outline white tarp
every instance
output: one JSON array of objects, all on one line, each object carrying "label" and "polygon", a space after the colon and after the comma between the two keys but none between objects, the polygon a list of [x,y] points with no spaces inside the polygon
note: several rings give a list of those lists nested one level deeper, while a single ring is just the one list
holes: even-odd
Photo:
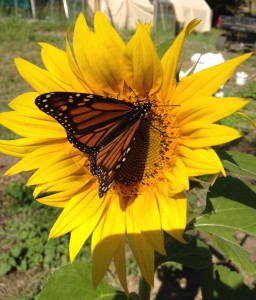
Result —
[{"label": "white tarp", "polygon": [[196,27],[196,31],[201,32],[211,31],[212,12],[210,7],[208,5],[204,0],[159,0],[160,5],[163,4],[168,4],[168,3],[173,6],[173,8],[175,15],[177,21],[183,25],[185,25],[189,23],[192,19],[197,18],[201,20],[201,23]]},{"label": "white tarp", "polygon": [[118,28],[136,28],[137,21],[139,20],[144,23],[153,22],[153,11],[154,9],[152,4],[147,0],[88,0],[88,4],[92,11],[95,12],[97,8],[98,3],[98,9],[102,12],[109,17],[110,21]]}]

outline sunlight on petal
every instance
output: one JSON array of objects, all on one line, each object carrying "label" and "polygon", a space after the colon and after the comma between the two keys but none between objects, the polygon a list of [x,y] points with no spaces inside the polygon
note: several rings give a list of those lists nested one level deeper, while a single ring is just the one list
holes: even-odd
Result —
[{"label": "sunlight on petal", "polygon": [[186,167],[183,162],[179,157],[176,161],[175,165],[173,166],[171,170],[165,171],[164,173],[168,181],[169,188],[170,192],[169,191],[169,196],[173,196],[181,192],[189,189],[189,178],[188,176]]},{"label": "sunlight on petal", "polygon": [[[3,125],[12,131],[21,136],[31,138],[41,138],[43,139],[47,138],[51,139],[66,138],[66,133],[63,128],[59,123],[55,122],[37,119],[32,116],[27,117],[23,115],[12,111],[10,112],[1,113],[1,117],[0,121],[2,125]],[[44,130],[40,129],[44,128]]]},{"label": "sunlight on petal", "polygon": [[186,225],[187,199],[183,193],[178,194],[172,197],[168,197],[167,195],[163,194],[161,190],[156,194],[160,210],[162,225],[163,230],[179,241],[184,243],[183,235]]},{"label": "sunlight on petal", "polygon": [[[141,216],[135,220],[140,230],[145,238],[151,245],[153,249],[154,249],[163,255],[165,255],[165,251],[163,241],[163,236],[161,227],[161,223],[158,205],[154,195],[148,191],[147,191],[137,198],[133,205],[134,215],[139,215]],[[145,211],[145,206],[147,208]],[[154,222],[151,221],[154,220]]]},{"label": "sunlight on petal", "polygon": [[16,58],[15,60],[16,66],[22,78],[30,84],[34,90],[41,94],[44,93],[51,91],[68,91],[72,90],[72,86],[69,84],[67,84],[57,78],[52,74],[44,69],[40,68],[33,64],[27,61],[20,58]]},{"label": "sunlight on petal", "polygon": [[223,144],[238,138],[242,135],[236,130],[232,128],[226,126],[215,124],[209,124],[205,122],[196,121],[189,123],[183,125],[181,131],[181,144],[182,144],[188,147],[196,148],[207,147]]},{"label": "sunlight on petal", "polygon": [[80,192],[70,199],[69,203],[67,204],[50,231],[49,238],[54,238],[60,236],[73,230],[84,224],[85,220],[92,218],[99,220],[101,216],[103,210],[106,203],[104,203],[103,199],[99,198],[97,194],[97,190],[95,188],[95,184],[89,188]]},{"label": "sunlight on petal", "polygon": [[1,152],[12,156],[19,157],[23,157],[26,155],[28,155],[35,150],[45,145],[48,141],[48,139],[30,138],[19,138],[21,139],[11,140],[0,140],[0,150]]},{"label": "sunlight on petal", "polygon": [[181,105],[179,110],[179,114],[177,114],[177,121],[180,127],[186,124],[198,120],[213,123],[219,120],[228,116],[237,111],[245,105],[249,103],[249,101],[246,101],[240,98],[229,97],[225,98],[203,97],[199,98],[192,99],[185,105]]},{"label": "sunlight on petal", "polygon": [[[46,43],[39,43],[39,44],[42,48],[41,54],[43,62],[47,70],[57,78],[61,81],[65,82],[69,86],[71,81],[72,87],[71,86],[70,91],[79,92],[86,92],[86,88],[85,90],[84,87],[73,73],[70,67],[66,52],[51,45]],[[58,60],[55,60],[57,56]]]},{"label": "sunlight on petal", "polygon": [[28,185],[42,184],[47,182],[56,180],[75,173],[84,166],[85,160],[84,156],[78,153],[68,149],[67,150],[59,153],[55,153],[51,158],[32,175],[28,181]]},{"label": "sunlight on petal", "polygon": [[77,79],[81,84],[83,86],[85,94],[86,93],[92,93],[92,90],[90,89],[85,81],[83,76],[79,69],[78,65],[73,56],[73,54],[71,48],[69,44],[69,39],[71,28],[71,26],[70,26],[67,31],[66,38],[66,51],[68,62],[73,74],[74,74]]},{"label": "sunlight on petal", "polygon": [[121,64],[118,65],[121,65],[123,51],[125,47],[125,44],[118,33],[112,26],[106,16],[101,13],[101,12],[97,11],[95,14],[94,24],[95,32],[97,37],[104,45],[104,46],[112,56],[113,57]]},{"label": "sunlight on petal", "polygon": [[122,244],[114,256],[114,262],[117,274],[120,282],[126,294],[128,294],[128,290],[126,276],[126,267],[125,252],[124,241],[123,239]]},{"label": "sunlight on petal", "polygon": [[252,53],[248,53],[229,60],[221,64],[208,68],[196,73],[183,78],[178,84],[172,99],[172,103],[181,104],[190,99],[192,92],[193,98],[200,97],[205,97],[210,96],[216,92],[223,84],[225,84],[230,77],[238,66],[252,55]]},{"label": "sunlight on petal", "polygon": [[96,287],[102,279],[105,274],[106,273],[112,258],[123,245],[125,228],[125,216],[124,212],[125,204],[115,195],[113,196],[107,196],[106,202],[109,204],[105,207],[105,211],[99,223],[95,229],[92,236],[92,241],[91,246],[93,266],[92,273],[93,282],[93,286]]},{"label": "sunlight on petal", "polygon": [[124,51],[124,65],[125,79],[128,84],[142,95],[155,93],[160,87],[162,80],[162,69],[161,64],[156,51],[155,47],[145,26],[139,23],[135,34],[128,43]]},{"label": "sunlight on petal", "polygon": [[171,98],[175,90],[176,86],[176,76],[177,68],[183,44],[185,39],[194,29],[199,23],[200,21],[196,19],[195,19],[189,23],[180,33],[175,40],[172,45],[167,51],[164,55],[161,61],[162,66],[163,70],[163,80],[161,88],[159,94],[162,100],[167,100],[168,102]]},{"label": "sunlight on petal", "polygon": [[222,164],[219,158],[213,149],[191,149],[187,147],[181,146],[180,145],[179,150],[182,160],[187,168],[188,176],[194,177],[192,176],[199,176],[205,174],[216,174],[220,172],[225,176],[225,172]]},{"label": "sunlight on petal", "polygon": [[136,224],[132,209],[132,205],[128,205],[126,209],[126,228],[130,246],[134,256],[141,271],[143,276],[148,283],[153,286],[154,280],[153,276],[154,274],[154,250],[146,240],[144,236],[141,232]]}]

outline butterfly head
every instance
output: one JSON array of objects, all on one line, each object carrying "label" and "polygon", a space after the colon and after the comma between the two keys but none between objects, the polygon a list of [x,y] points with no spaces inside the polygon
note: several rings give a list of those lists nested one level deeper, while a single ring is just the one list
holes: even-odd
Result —
[{"label": "butterfly head", "polygon": [[143,113],[144,115],[151,110],[151,105],[148,101],[148,103],[144,103],[140,108],[140,109]]}]

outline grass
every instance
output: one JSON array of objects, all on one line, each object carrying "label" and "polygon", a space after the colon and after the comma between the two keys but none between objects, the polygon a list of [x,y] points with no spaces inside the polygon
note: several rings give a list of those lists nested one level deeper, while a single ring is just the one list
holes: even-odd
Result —
[{"label": "grass", "polygon": [[3,110],[6,108],[6,103],[16,96],[29,90],[33,90],[22,80],[17,71],[13,59],[16,57],[21,57],[38,65],[42,66],[40,55],[40,46],[36,44],[39,42],[45,41],[63,49],[65,46],[65,32],[69,24],[61,22],[37,21],[32,21],[21,19],[17,19],[1,19],[0,24],[1,28],[0,37],[0,51],[2,54],[0,58],[0,63],[2,67],[0,78],[0,87],[1,105],[0,109]]}]

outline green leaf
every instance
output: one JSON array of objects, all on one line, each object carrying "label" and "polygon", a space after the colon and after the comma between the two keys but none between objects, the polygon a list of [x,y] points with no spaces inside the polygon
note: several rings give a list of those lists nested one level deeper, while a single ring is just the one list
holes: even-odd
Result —
[{"label": "green leaf", "polygon": [[209,249],[199,240],[191,236],[187,236],[187,240],[191,240],[187,244],[183,244],[172,238],[171,238],[169,244],[168,241],[166,247],[167,257],[161,257],[159,264],[164,262],[171,261],[181,263],[181,264],[190,268],[199,270],[208,267],[211,263],[211,253]]},{"label": "green leaf", "polygon": [[0,276],[7,274],[11,269],[11,265],[7,264],[6,262],[2,262],[0,265]]},{"label": "green leaf", "polygon": [[174,38],[170,38],[172,39],[169,39],[165,41],[159,45],[158,44],[157,51],[160,58],[161,58],[170,47],[172,44],[174,40]]},{"label": "green leaf", "polygon": [[12,256],[17,258],[21,253],[22,249],[22,247],[18,246],[14,246],[11,250],[11,252]]},{"label": "green leaf", "polygon": [[256,299],[256,289],[249,289],[243,282],[243,276],[238,273],[231,271],[226,267],[222,266],[213,266],[203,271],[201,283],[202,295],[204,300],[215,300],[213,299],[220,300],[218,299],[225,300],[242,300],[240,299],[252,300]]},{"label": "green leaf", "polygon": [[246,233],[252,236],[256,236],[256,187],[232,177],[228,177],[226,178],[219,178],[211,188],[208,194],[206,207],[201,216],[197,217],[194,221],[195,228],[209,234],[215,246],[228,258],[235,262],[239,268],[251,274],[256,274],[256,267],[252,262],[249,254],[245,249],[240,246],[234,237],[235,233],[241,231]]},{"label": "green leaf", "polygon": [[226,170],[228,170],[231,174],[246,177],[251,179],[256,180],[256,159],[253,155],[241,153],[240,152],[230,151],[225,152],[221,150],[218,154]]},{"label": "green leaf", "polygon": [[104,300],[111,300],[109,299],[122,300],[127,299],[126,295],[122,292],[116,291],[109,287],[106,282],[101,282],[95,290],[92,286],[91,275],[91,269],[90,264],[86,264],[81,262],[76,262],[61,268],[55,272],[53,274],[43,288],[42,292],[38,296],[37,300],[47,300],[51,299],[58,300],[95,300],[99,299]]}]

